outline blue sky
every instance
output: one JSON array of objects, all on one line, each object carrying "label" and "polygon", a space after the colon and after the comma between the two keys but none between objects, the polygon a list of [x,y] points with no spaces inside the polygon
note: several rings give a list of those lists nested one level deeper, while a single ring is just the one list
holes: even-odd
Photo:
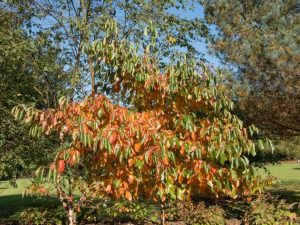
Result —
[{"label": "blue sky", "polygon": [[[187,19],[192,19],[197,18],[204,19],[204,11],[203,7],[200,4],[196,4],[194,10],[175,10],[175,9],[171,11],[173,13]],[[204,39],[200,42],[194,42],[192,43],[197,50],[201,52],[205,55],[205,57],[209,63],[216,67],[220,66],[221,64],[218,58],[213,55],[209,53],[207,44],[206,44]],[[215,30],[212,26],[212,30],[214,31]]]}]

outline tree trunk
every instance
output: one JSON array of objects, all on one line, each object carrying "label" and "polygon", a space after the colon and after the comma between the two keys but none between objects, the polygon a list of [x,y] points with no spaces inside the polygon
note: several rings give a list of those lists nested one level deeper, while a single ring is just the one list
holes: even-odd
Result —
[{"label": "tree trunk", "polygon": [[165,210],[163,202],[161,205],[161,211],[162,209],[161,216],[161,225],[165,225]]},{"label": "tree trunk", "polygon": [[68,212],[67,211],[68,217],[68,225],[76,225],[76,215],[74,211],[74,208],[72,202],[71,204],[69,203],[67,208]]}]

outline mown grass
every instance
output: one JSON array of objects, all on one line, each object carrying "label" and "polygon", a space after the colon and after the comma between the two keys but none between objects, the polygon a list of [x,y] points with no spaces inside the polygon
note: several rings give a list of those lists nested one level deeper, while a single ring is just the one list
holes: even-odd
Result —
[{"label": "mown grass", "polygon": [[18,179],[17,182],[17,187],[15,188],[10,185],[9,182],[3,182],[5,181],[0,182],[0,222],[5,218],[18,218],[23,209],[30,207],[42,207],[51,208],[56,207],[61,203],[56,198],[48,196],[47,197],[35,196],[29,196],[23,197],[22,194],[26,187],[30,185],[31,183],[30,179]]},{"label": "mown grass", "polygon": [[291,203],[294,202],[299,202],[300,200],[300,164],[294,163],[281,163],[283,164],[272,165],[267,167],[273,176],[275,176],[278,178],[279,182],[272,187],[268,189],[271,192],[279,195],[284,199]]}]

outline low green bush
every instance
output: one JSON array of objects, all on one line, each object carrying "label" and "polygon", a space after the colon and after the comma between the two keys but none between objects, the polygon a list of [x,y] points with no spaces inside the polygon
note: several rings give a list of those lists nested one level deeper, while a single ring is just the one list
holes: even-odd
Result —
[{"label": "low green bush", "polygon": [[82,209],[78,216],[78,220],[81,224],[92,223],[110,223],[108,224],[131,222],[135,224],[155,223],[159,221],[159,213],[158,215],[159,210],[155,204],[142,201],[134,201],[130,202],[126,200],[114,201],[107,199],[105,200],[94,200],[86,207]]},{"label": "low green bush", "polygon": [[246,213],[244,218],[246,224],[257,225],[294,225],[299,224],[300,221],[297,215],[297,210],[293,209],[296,204],[289,205],[283,200],[277,200],[272,199],[264,200],[258,199],[258,200],[251,202],[249,209]]},{"label": "low green bush", "polygon": [[20,215],[20,223],[26,225],[64,225],[66,220],[65,215],[65,213],[62,208],[53,209],[43,208],[25,208]]},{"label": "low green bush", "polygon": [[223,208],[217,205],[212,205],[207,207],[204,202],[200,202],[196,204],[191,202],[179,202],[175,204],[168,207],[166,212],[167,220],[172,221],[181,221],[188,225],[205,225],[203,224],[220,225],[225,224],[226,221],[225,216],[225,212]]}]

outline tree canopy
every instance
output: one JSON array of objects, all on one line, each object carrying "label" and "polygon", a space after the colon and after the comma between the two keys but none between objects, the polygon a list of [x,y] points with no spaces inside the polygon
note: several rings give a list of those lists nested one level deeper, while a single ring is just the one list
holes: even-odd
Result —
[{"label": "tree canopy", "polygon": [[202,1],[205,8],[205,16],[209,25],[215,25],[217,33],[213,39],[211,45],[215,52],[224,62],[237,67],[237,76],[236,80],[241,80],[247,87],[247,91],[239,95],[238,105],[244,114],[253,122],[265,130],[269,131],[276,134],[289,134],[299,135],[300,127],[299,109],[300,79],[300,69],[299,64],[300,58],[300,41],[299,37],[300,21],[300,9],[298,0],[281,1],[281,0],[264,1],[246,0],[248,1],[233,0],[229,1],[217,0]]},{"label": "tree canopy", "polygon": [[[78,95],[87,93],[86,84],[91,84],[94,91],[110,91],[107,79],[103,78],[101,71],[96,72],[93,63],[91,56],[82,52],[82,47],[86,44],[91,44],[94,40],[103,38],[105,34],[107,26],[107,19],[116,20],[119,31],[119,38],[124,39],[136,43],[140,43],[145,48],[155,37],[156,47],[149,50],[152,52],[159,52],[158,57],[168,60],[174,53],[174,51],[185,51],[190,56],[201,58],[203,59],[203,55],[194,47],[192,43],[200,40],[208,35],[207,29],[203,20],[197,17],[193,18],[186,18],[181,16],[177,11],[192,10],[199,4],[193,1],[150,1],[146,0],[138,1],[130,1],[126,0],[110,1],[83,0],[77,1],[48,1],[43,0],[35,1],[22,1],[22,2],[11,0],[7,6],[29,17],[28,23],[31,27],[29,30],[33,33],[39,32],[48,33],[51,37],[59,46],[62,52],[60,56],[66,60],[67,67],[71,74],[70,81],[74,89],[73,97],[78,97]],[[149,38],[145,38],[144,33],[146,28],[151,22],[159,35],[149,32]],[[45,28],[45,21],[48,23]]]},{"label": "tree canopy", "polygon": [[29,104],[34,104],[37,108],[56,107],[58,99],[60,93],[63,94],[65,73],[63,71],[62,66],[57,58],[57,51],[44,36],[39,36],[34,39],[27,36],[22,27],[25,19],[14,13],[1,9],[0,12],[0,116],[0,147],[1,151],[0,162],[0,179],[14,179],[22,175],[30,175],[34,169],[41,165],[48,163],[52,156],[55,146],[58,147],[57,142],[50,139],[34,140],[29,137],[27,128],[16,123],[10,113],[10,111],[15,105],[20,103]]}]

